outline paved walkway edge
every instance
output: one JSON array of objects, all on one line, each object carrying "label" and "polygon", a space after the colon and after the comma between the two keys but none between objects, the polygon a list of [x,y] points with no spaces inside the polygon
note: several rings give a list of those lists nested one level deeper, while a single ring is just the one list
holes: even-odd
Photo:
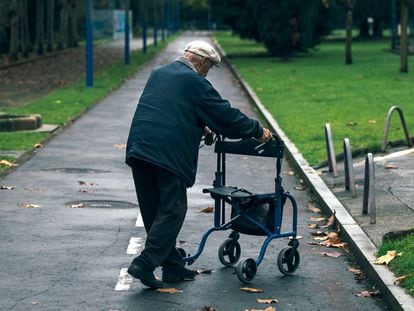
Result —
[{"label": "paved walkway edge", "polygon": [[340,226],[343,239],[347,242],[352,253],[363,270],[378,287],[381,293],[383,298],[393,310],[399,310],[414,311],[414,298],[407,294],[404,289],[394,284],[395,276],[386,266],[373,264],[377,249],[370,239],[355,221],[342,204],[330,190],[319,175],[308,163],[296,147],[290,140],[254,92],[227,58],[224,51],[216,40],[213,40],[216,46],[223,59],[229,66],[252,102],[258,109],[274,131],[285,143],[285,151],[291,163],[302,177],[311,190],[317,197],[321,206],[332,213],[336,212],[336,218]]}]

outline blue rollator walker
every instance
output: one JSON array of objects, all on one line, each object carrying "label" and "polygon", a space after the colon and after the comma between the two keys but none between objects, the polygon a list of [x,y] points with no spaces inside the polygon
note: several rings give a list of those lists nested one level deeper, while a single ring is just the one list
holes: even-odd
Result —
[{"label": "blue rollator walker", "polygon": [[[284,190],[282,186],[282,180],[280,176],[284,145],[282,141],[275,136],[269,141],[264,143],[254,139],[235,141],[226,141],[218,135],[214,150],[217,155],[217,167],[213,188],[203,189],[203,193],[209,193],[215,202],[214,209],[214,226],[204,233],[197,251],[194,255],[187,255],[183,249],[179,249],[187,264],[190,265],[201,255],[207,239],[212,232],[231,229],[232,231],[228,238],[219,246],[218,256],[221,263],[226,266],[236,266],[237,276],[241,282],[248,283],[255,277],[257,268],[263,260],[268,245],[273,239],[291,237],[287,247],[283,248],[278,255],[277,264],[280,272],[286,275],[292,275],[299,265],[300,259],[298,249],[299,243],[297,239],[297,205],[294,197]],[[276,168],[275,191],[271,193],[257,194],[238,187],[226,186],[225,182],[226,172],[226,154],[235,154],[251,156],[268,157],[276,157]],[[240,233],[251,235],[267,236],[262,245],[257,259],[249,258],[240,261],[241,247],[238,241]],[[290,200],[293,212],[292,231],[281,232],[284,205],[287,199]],[[231,207],[231,215],[229,220],[225,220],[225,207],[227,202]]]}]

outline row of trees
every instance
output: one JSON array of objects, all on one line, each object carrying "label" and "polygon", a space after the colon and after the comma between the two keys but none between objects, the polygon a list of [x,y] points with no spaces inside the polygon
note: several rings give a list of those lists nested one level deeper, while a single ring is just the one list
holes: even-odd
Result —
[{"label": "row of trees", "polygon": [[382,36],[383,28],[390,25],[390,11],[391,5],[389,0],[253,0],[209,0],[215,18],[220,22],[227,25],[236,33],[245,38],[250,38],[263,43],[272,55],[288,58],[296,53],[305,51],[319,43],[322,37],[329,33],[334,28],[359,28],[359,37],[364,38]]},{"label": "row of trees", "polygon": [[78,0],[38,0],[34,1],[22,0],[11,0],[9,4],[3,3],[0,12],[5,12],[8,14],[0,19],[2,48],[8,46],[9,56],[12,61],[17,60],[20,53],[24,57],[28,57],[30,52],[34,51],[39,54],[43,54],[47,51],[50,52],[56,49],[62,49],[66,47],[74,47],[78,45]]}]

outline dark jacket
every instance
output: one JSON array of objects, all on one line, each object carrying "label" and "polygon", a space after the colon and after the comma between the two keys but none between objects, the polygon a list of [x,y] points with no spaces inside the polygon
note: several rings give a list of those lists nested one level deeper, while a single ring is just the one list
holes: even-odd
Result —
[{"label": "dark jacket", "polygon": [[201,76],[184,63],[177,60],[169,64],[159,67],[152,72],[140,98],[132,121],[126,149],[126,164],[131,165],[131,156],[146,161],[168,170],[182,178],[188,187],[194,185],[197,165],[199,145],[203,134],[205,124],[215,132],[229,138],[241,138],[262,137],[263,130],[257,121],[249,118],[237,109],[231,107],[228,101],[222,98],[207,79]]}]

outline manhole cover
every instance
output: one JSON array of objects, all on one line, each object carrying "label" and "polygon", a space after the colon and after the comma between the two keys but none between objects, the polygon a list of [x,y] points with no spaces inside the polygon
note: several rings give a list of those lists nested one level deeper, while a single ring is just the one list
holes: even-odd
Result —
[{"label": "manhole cover", "polygon": [[43,171],[52,171],[64,173],[87,174],[102,173],[108,173],[111,171],[97,169],[83,168],[50,168],[48,169],[43,169]]},{"label": "manhole cover", "polygon": [[67,206],[71,208],[114,208],[118,209],[137,208],[138,206],[139,205],[133,203],[122,201],[99,200],[98,200],[85,200],[81,201],[73,201],[66,203],[66,207]]}]

